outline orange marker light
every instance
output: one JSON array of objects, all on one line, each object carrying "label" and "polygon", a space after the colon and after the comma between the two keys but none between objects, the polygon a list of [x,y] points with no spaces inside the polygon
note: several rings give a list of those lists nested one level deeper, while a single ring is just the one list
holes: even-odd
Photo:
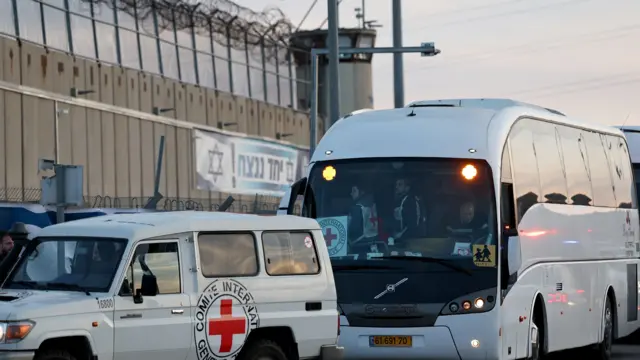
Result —
[{"label": "orange marker light", "polygon": [[6,341],[12,341],[21,340],[28,335],[32,328],[33,324],[29,322],[18,322],[20,323],[9,324],[6,329],[5,337]]},{"label": "orange marker light", "polygon": [[329,165],[324,168],[322,174],[323,178],[327,181],[329,181],[333,180],[336,176],[336,169],[332,166]]},{"label": "orange marker light", "polygon": [[477,176],[478,172],[475,166],[469,164],[464,167],[461,172],[462,176],[467,180],[471,180],[475,178]]}]

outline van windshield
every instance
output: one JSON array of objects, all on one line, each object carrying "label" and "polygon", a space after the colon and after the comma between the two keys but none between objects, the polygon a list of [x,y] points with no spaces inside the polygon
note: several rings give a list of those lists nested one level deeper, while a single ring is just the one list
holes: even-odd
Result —
[{"label": "van windshield", "polygon": [[336,277],[339,301],[344,303],[374,301],[374,297],[389,284],[394,284],[407,276],[414,285],[405,285],[408,291],[398,291],[380,300],[397,303],[423,303],[446,302],[465,294],[494,287],[497,283],[497,248],[495,204],[491,169],[485,161],[457,159],[384,158],[317,162],[311,170],[303,204],[303,214],[317,219],[322,228]]},{"label": "van windshield", "polygon": [[17,289],[55,290],[93,292],[108,292],[115,274],[121,261],[126,245],[126,239],[75,237],[45,237],[33,239],[25,249],[16,267],[11,273],[5,283],[3,288]]}]

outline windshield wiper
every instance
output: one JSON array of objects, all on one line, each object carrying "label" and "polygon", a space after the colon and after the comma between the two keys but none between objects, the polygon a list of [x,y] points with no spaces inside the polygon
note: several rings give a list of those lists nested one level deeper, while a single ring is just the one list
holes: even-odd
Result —
[{"label": "windshield wiper", "polygon": [[85,288],[77,284],[70,283],[56,282],[48,282],[44,284],[44,285],[48,287],[61,288],[59,289],[84,292],[85,294],[89,296],[91,295],[89,291]]},{"label": "windshield wiper", "polygon": [[4,285],[14,285],[23,286],[29,289],[36,289],[41,286],[36,282],[32,281],[12,281],[9,283]]},{"label": "windshield wiper", "polygon": [[333,271],[336,272],[344,271],[359,270],[373,269],[378,270],[388,270],[399,269],[399,267],[386,265],[376,264],[346,264],[344,265],[332,265]]},{"label": "windshield wiper", "polygon": [[376,257],[376,259],[383,259],[400,260],[420,262],[429,263],[437,263],[449,268],[457,272],[464,273],[472,277],[472,272],[464,268],[454,264],[450,260],[432,257],[414,256],[403,256],[399,255],[397,256],[386,256]]}]

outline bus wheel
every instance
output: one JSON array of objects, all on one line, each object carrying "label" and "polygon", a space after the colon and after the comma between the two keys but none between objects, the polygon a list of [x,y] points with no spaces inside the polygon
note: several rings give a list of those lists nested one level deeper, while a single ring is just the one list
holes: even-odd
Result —
[{"label": "bus wheel", "polygon": [[538,330],[537,326],[533,323],[530,330],[531,346],[531,355],[530,360],[539,360],[540,358],[540,342]]},{"label": "bus wheel", "polygon": [[595,349],[593,349],[591,358],[595,360],[607,360],[611,359],[612,355],[613,334],[614,322],[614,315],[612,306],[611,297],[607,295],[603,317],[603,339],[601,343],[596,345]]},{"label": "bus wheel", "polygon": [[530,328],[531,350],[531,355],[530,360],[540,360],[545,358],[543,352],[544,347],[545,331],[544,325],[545,323],[544,318],[544,314],[540,304],[539,305],[538,301],[534,309],[532,323]]}]

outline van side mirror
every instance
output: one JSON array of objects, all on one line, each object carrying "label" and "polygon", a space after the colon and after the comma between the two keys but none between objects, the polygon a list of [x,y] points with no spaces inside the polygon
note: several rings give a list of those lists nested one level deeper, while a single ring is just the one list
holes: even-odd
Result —
[{"label": "van side mirror", "polygon": [[296,199],[299,195],[303,195],[307,185],[307,178],[303,177],[291,185],[290,189],[287,190],[280,203],[278,211],[278,214],[282,214],[286,212],[287,215],[290,215],[294,213],[294,208]]},{"label": "van side mirror", "polygon": [[509,276],[516,275],[522,264],[521,245],[520,241],[520,237],[516,235],[508,237],[507,244],[507,257]]}]

